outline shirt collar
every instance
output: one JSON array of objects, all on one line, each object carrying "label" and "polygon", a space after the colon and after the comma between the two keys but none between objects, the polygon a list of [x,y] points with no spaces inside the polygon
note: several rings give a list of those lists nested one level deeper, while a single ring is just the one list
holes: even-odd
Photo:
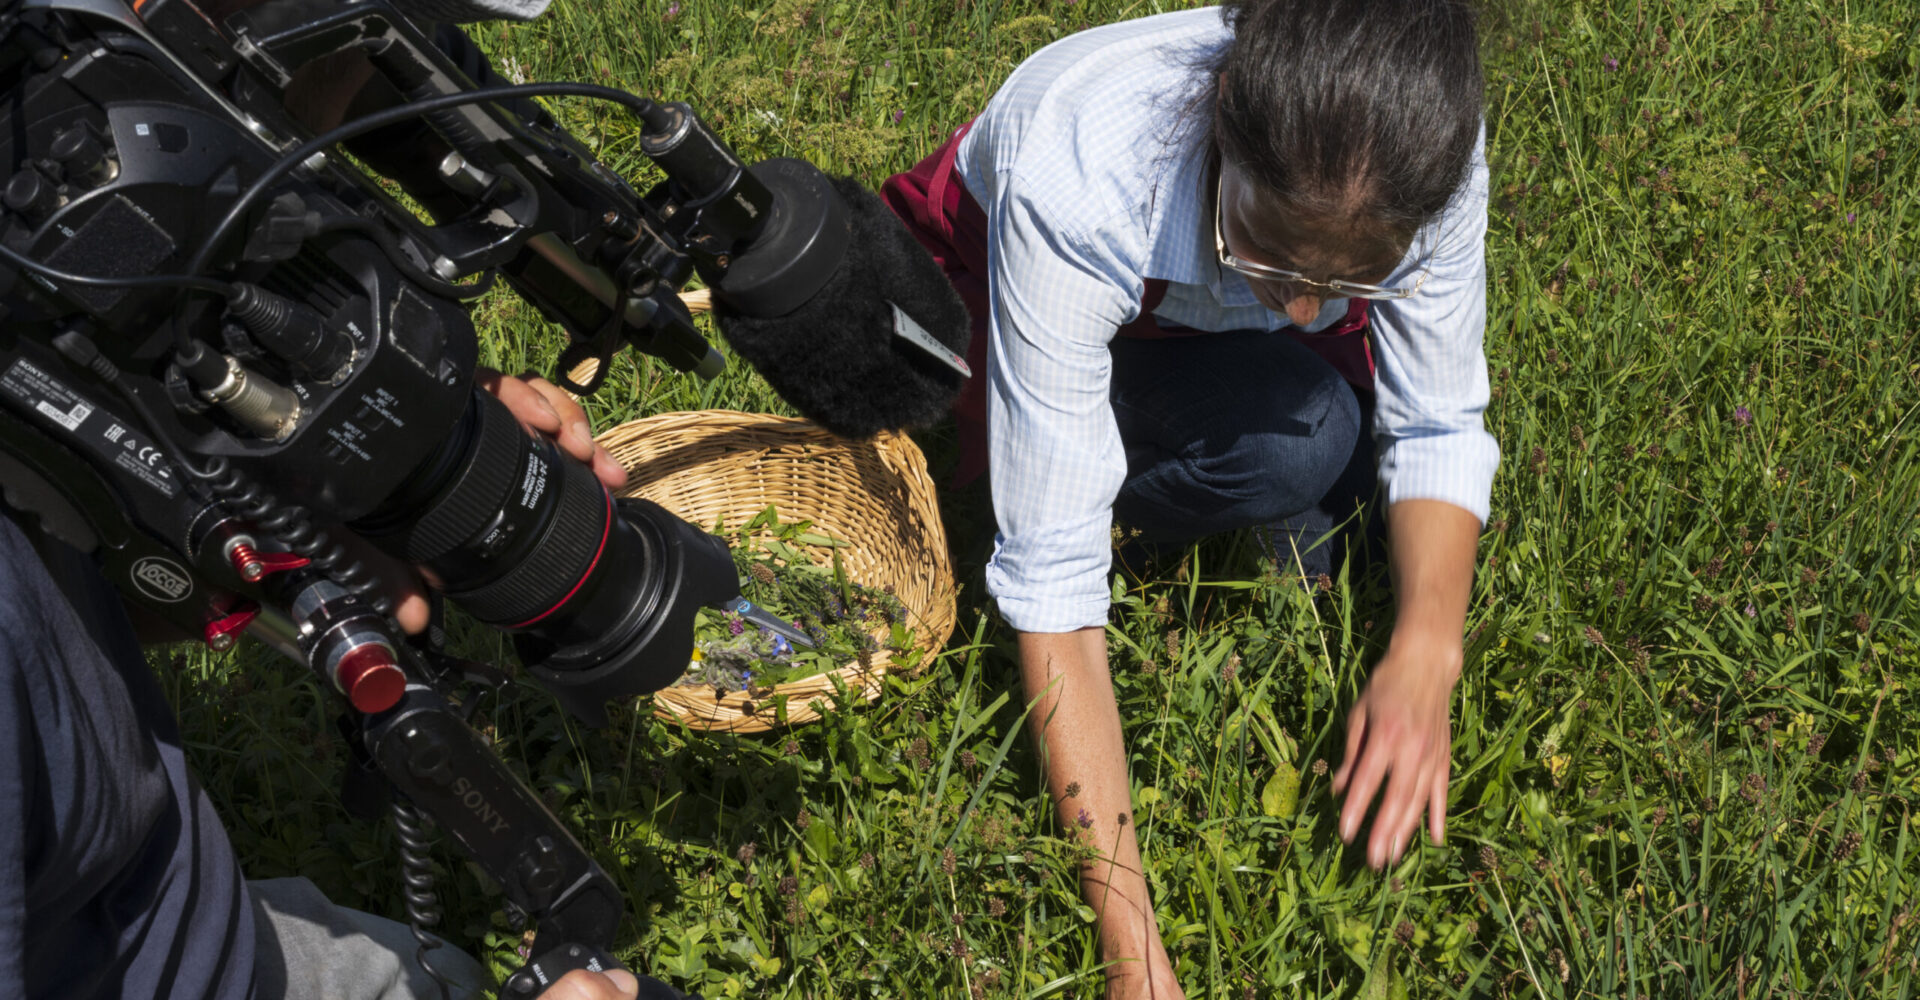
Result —
[{"label": "shirt collar", "polygon": [[[1152,186],[1155,194],[1148,218],[1148,255],[1143,277],[1204,288],[1221,309],[1258,308],[1276,317],[1277,325],[1287,325],[1286,317],[1271,313],[1254,295],[1246,277],[1220,267],[1214,241],[1214,166],[1203,134],[1182,154],[1165,158]],[[1316,333],[1344,319],[1350,303],[1346,298],[1326,299],[1316,319],[1302,329]]]},{"label": "shirt collar", "polygon": [[1153,183],[1153,197],[1148,216],[1148,254],[1143,277],[1205,288],[1224,309],[1259,306],[1245,278],[1219,266],[1213,239],[1213,163],[1205,133],[1196,129],[1185,150],[1162,159],[1162,167]]}]

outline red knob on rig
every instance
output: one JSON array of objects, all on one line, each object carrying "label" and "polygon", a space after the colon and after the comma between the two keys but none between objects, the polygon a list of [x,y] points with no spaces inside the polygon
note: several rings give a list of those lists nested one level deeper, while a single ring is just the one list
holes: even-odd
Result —
[{"label": "red knob on rig", "polygon": [[384,642],[377,641],[355,645],[340,656],[334,668],[335,683],[358,711],[371,714],[387,710],[399,701],[405,690],[406,682],[405,674],[397,664],[393,650]]},{"label": "red knob on rig", "polygon": [[229,546],[228,557],[237,575],[249,583],[257,583],[270,574],[299,568],[309,565],[310,559],[291,553],[262,553],[249,544],[237,541]]}]

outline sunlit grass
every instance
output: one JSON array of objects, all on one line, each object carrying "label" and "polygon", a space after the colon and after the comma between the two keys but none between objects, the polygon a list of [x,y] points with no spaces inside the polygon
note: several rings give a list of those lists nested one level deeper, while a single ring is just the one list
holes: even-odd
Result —
[{"label": "sunlit grass", "polygon": [[[1346,580],[1312,600],[1227,538],[1122,586],[1109,634],[1143,841],[1163,928],[1190,997],[1914,997],[1920,941],[1916,616],[1920,280],[1920,12],[1903,0],[1856,3],[1557,1],[1514,14],[1489,44],[1489,136],[1495,168],[1488,353],[1496,396],[1486,418],[1505,453],[1470,616],[1467,667],[1459,690],[1449,840],[1377,876],[1339,846],[1323,761],[1338,764],[1342,715],[1388,635],[1392,605],[1378,579]],[[579,828],[624,885],[633,917],[618,945],[633,965],[710,996],[1092,996],[1102,979],[1073,867],[1089,848],[1054,826],[1026,736],[1009,632],[990,615],[979,582],[984,498],[948,497],[964,578],[962,633],[933,669],[821,724],[761,738],[705,737],[626,712],[605,732],[580,731],[537,689],[514,690],[486,711],[502,753]],[[873,182],[914,162],[978,107],[1023,55],[1072,29],[1167,8],[1105,2],[561,3],[540,22],[476,33],[529,78],[600,79],[693,104],[750,156],[801,155]],[[167,672],[203,772],[255,877],[307,873],[342,901],[398,916],[394,853],[384,828],[349,820],[328,796],[341,762],[323,703],[298,671],[249,656],[242,670],[189,657]],[[762,382],[742,369],[705,386],[643,359],[623,359],[592,409],[602,423],[696,406],[780,409]],[[503,299],[482,306],[483,356],[504,368],[546,368],[560,343],[530,310]],[[452,938],[512,961],[497,901],[444,849]],[[632,126],[610,109],[566,104],[560,114],[619,168],[641,175]],[[472,633],[469,655],[508,656],[497,636]],[[952,451],[939,432],[926,439],[937,463]]]}]

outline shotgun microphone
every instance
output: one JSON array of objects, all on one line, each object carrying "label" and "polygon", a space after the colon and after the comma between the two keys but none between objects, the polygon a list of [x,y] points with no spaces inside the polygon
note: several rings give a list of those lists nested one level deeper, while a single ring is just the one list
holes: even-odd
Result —
[{"label": "shotgun microphone", "polygon": [[[814,210],[825,207],[833,239],[815,240],[805,252],[839,259],[831,269],[821,267],[811,288],[798,295],[788,281],[779,300],[722,281],[714,288],[715,316],[729,344],[761,373],[773,389],[800,413],[838,435],[863,439],[884,431],[928,426],[945,415],[971,372],[964,360],[970,329],[966,308],[934,260],[876,195],[849,177],[815,188]],[[790,252],[776,239],[755,242],[734,264],[737,270],[758,254],[779,255]]]}]

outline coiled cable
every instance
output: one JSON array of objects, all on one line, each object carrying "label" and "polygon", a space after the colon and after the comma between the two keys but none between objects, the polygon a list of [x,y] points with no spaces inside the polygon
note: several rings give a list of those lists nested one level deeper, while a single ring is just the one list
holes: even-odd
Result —
[{"label": "coiled cable", "polygon": [[392,599],[381,591],[380,581],[336,539],[326,529],[314,523],[310,510],[296,504],[284,503],[221,455],[215,457],[206,471],[189,470],[205,481],[217,500],[232,514],[272,537],[286,549],[309,560],[310,567],[324,574],[335,584],[366,602],[378,615],[387,616],[392,612]]},{"label": "coiled cable", "polygon": [[421,814],[410,805],[396,797],[391,808],[400,847],[402,890],[410,930],[417,944],[415,960],[434,980],[440,991],[441,1000],[451,1000],[451,984],[446,976],[432,964],[428,953],[443,946],[445,942],[428,930],[440,922],[442,915],[433,885],[433,877],[429,855],[432,843]]}]

